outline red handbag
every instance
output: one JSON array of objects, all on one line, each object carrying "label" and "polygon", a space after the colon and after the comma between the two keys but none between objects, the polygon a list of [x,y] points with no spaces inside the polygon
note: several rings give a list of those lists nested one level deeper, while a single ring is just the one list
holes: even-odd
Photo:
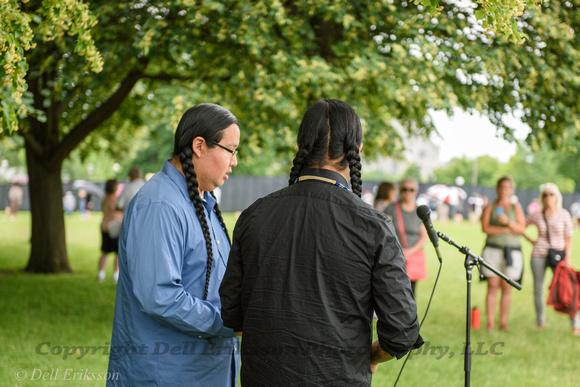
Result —
[{"label": "red handbag", "polygon": [[565,264],[559,263],[556,267],[552,281],[550,286],[547,304],[553,306],[556,311],[567,314],[574,318],[580,308],[580,272],[576,272],[573,268],[569,267]]},{"label": "red handbag", "polygon": [[[412,254],[405,257],[406,270],[410,280],[413,282],[426,279],[427,277],[426,265],[425,256],[425,251],[422,249]],[[396,202],[395,205],[397,213],[397,219],[399,231],[401,238],[401,243],[404,248],[408,248],[407,243],[405,231],[400,204],[399,202]]]}]

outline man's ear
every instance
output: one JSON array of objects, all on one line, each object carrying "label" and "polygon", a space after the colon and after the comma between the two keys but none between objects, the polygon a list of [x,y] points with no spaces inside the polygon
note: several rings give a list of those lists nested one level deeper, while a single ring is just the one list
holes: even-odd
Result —
[{"label": "man's ear", "polygon": [[195,138],[194,139],[192,143],[192,149],[195,156],[196,154],[197,158],[200,158],[206,148],[206,143],[204,138],[199,136]]}]

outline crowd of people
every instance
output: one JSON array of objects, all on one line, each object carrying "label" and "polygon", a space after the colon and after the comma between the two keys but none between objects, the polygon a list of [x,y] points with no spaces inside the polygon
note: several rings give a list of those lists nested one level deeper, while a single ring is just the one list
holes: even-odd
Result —
[{"label": "crowd of people", "polygon": [[[100,226],[102,240],[97,279],[104,282],[109,254],[115,254],[113,280],[118,283],[108,373],[121,376],[106,385],[173,385],[189,380],[201,385],[236,386],[240,371],[242,384],[370,385],[372,375],[382,363],[402,356],[424,344],[417,315],[417,283],[428,278],[425,250],[428,234],[417,214],[419,182],[412,178],[379,184],[372,199],[362,200],[361,157],[363,138],[360,119],[352,107],[342,101],[329,99],[316,102],[304,114],[297,136],[298,149],[289,174],[288,186],[258,200],[239,215],[231,241],[215,193],[236,166],[241,133],[240,124],[232,112],[218,105],[203,103],[185,111],[175,133],[173,152],[160,171],[145,182],[139,167],[129,169],[129,183],[121,190],[117,179],[107,180],[101,204],[103,216]],[[495,199],[471,196],[469,222],[480,222],[486,240],[481,257],[492,267],[520,282],[525,264],[521,243],[523,238],[533,244],[530,263],[533,275],[537,330],[545,329],[544,290],[547,267],[554,269],[547,257],[550,250],[562,252],[562,265],[571,266],[573,218],[562,206],[562,196],[557,186],[548,182],[541,187],[537,206],[527,208],[527,218],[521,205],[514,199],[514,182],[508,175],[498,179]],[[512,298],[510,285],[485,267],[481,269],[487,283],[486,306],[487,330],[495,329],[495,314],[499,297],[499,330],[509,331],[508,321]],[[579,314],[571,317],[572,334],[580,335]],[[69,194],[62,199],[65,211],[74,211]],[[168,348],[163,352],[147,351],[161,342]],[[527,228],[537,227],[537,239],[529,236]],[[78,192],[86,210],[87,193]],[[374,316],[377,339],[372,341]],[[182,356],[174,356],[178,348]]]}]

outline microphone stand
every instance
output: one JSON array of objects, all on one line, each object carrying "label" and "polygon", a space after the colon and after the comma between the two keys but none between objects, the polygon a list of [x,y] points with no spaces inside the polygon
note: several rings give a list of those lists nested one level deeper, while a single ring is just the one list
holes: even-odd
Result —
[{"label": "microphone stand", "polygon": [[441,232],[437,232],[437,235],[446,242],[455,247],[466,256],[465,263],[467,282],[466,324],[466,338],[464,354],[465,386],[470,386],[471,358],[470,331],[471,333],[471,292],[472,270],[473,266],[477,266],[478,268],[482,265],[497,275],[512,286],[519,290],[523,289],[521,285],[491,266],[480,257],[475,255],[469,251],[469,247],[459,245],[448,236]]}]

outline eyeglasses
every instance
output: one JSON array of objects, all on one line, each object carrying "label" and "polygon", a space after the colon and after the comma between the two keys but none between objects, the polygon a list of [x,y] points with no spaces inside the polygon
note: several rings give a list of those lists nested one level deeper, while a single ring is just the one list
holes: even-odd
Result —
[{"label": "eyeglasses", "polygon": [[230,149],[214,141],[208,140],[206,141],[210,143],[211,143],[221,148],[230,153],[232,158],[236,156],[238,152],[237,148],[236,150],[234,150]]},{"label": "eyeglasses", "polygon": [[542,196],[542,197],[546,198],[545,197],[555,196],[555,194],[551,192],[545,192],[547,193],[543,193]]},{"label": "eyeglasses", "polygon": [[415,192],[415,188],[411,188],[403,187],[399,190],[402,192]]}]

